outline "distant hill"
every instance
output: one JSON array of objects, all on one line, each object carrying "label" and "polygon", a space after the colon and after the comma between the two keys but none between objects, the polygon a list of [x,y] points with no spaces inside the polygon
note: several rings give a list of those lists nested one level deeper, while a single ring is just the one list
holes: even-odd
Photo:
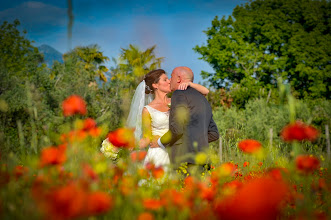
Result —
[{"label": "distant hill", "polygon": [[44,45],[39,46],[38,49],[40,53],[44,54],[44,62],[48,65],[46,66],[50,67],[52,66],[54,61],[57,61],[63,63],[62,54],[58,51],[52,47],[44,44]]}]

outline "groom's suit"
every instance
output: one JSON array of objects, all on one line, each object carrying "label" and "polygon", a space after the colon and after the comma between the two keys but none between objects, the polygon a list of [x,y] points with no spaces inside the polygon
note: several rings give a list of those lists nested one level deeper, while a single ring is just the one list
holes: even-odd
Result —
[{"label": "groom's suit", "polygon": [[186,162],[190,164],[195,164],[195,157],[196,153],[203,151],[208,148],[208,143],[217,140],[219,137],[218,129],[212,117],[212,110],[210,105],[204,96],[196,90],[190,87],[186,90],[176,90],[173,94],[171,100],[171,104],[169,120],[169,130],[166,134],[162,136],[160,140],[163,145],[167,147],[170,146],[170,160],[172,164],[178,164]]}]

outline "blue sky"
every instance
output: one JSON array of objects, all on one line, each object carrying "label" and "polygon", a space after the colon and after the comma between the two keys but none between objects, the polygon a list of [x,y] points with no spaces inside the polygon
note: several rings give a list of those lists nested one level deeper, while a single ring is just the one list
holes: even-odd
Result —
[{"label": "blue sky", "polygon": [[[189,66],[195,74],[195,82],[203,82],[200,74],[201,70],[213,72],[212,68],[204,61],[197,59],[201,56],[194,52],[192,48],[206,43],[206,37],[203,31],[207,29],[216,15],[220,18],[231,15],[236,5],[245,4],[246,0],[170,0],[166,1],[138,0],[73,0],[73,11],[74,19],[72,37],[72,48],[76,46],[86,46],[92,44],[98,44],[106,56],[118,58],[121,48],[127,48],[130,43],[136,45],[142,50],[157,44],[156,51],[157,57],[166,57],[161,67],[170,75],[173,68],[177,66]],[[12,1],[3,1],[0,6],[0,22],[6,21],[12,21],[16,18],[20,20],[22,28],[28,31],[27,37],[35,42],[35,47],[46,43],[62,53],[68,52],[67,25],[68,21],[67,10],[67,0],[49,0],[31,1],[16,0]],[[113,62],[107,62],[107,66],[113,66]]]}]

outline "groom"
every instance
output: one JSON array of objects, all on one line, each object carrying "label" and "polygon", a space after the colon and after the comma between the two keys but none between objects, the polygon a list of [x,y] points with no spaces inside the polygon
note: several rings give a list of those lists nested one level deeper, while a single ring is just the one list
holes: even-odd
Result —
[{"label": "groom", "polygon": [[205,150],[208,149],[208,143],[217,140],[219,137],[218,129],[212,117],[212,110],[210,105],[204,96],[196,90],[190,87],[185,90],[177,90],[179,85],[182,83],[186,83],[193,82],[194,76],[192,70],[187,67],[176,67],[171,74],[170,85],[172,91],[174,91],[171,99],[171,103],[169,123],[169,131],[160,138],[158,140],[158,145],[163,148],[169,146],[171,147],[170,158],[171,163],[176,165],[187,164],[188,166],[196,164],[195,159],[196,154]]}]

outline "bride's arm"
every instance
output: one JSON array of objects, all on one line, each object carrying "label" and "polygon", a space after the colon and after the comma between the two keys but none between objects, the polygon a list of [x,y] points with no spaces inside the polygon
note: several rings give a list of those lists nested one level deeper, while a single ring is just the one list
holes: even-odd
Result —
[{"label": "bride's arm", "polygon": [[139,142],[139,148],[146,148],[150,143],[152,139],[151,124],[151,118],[150,114],[146,108],[143,108],[142,115],[142,130],[143,136],[141,140]]},{"label": "bride's arm", "polygon": [[195,89],[201,93],[201,94],[206,96],[209,92],[209,90],[205,87],[199,84],[198,84],[191,82],[184,82],[186,83],[181,83],[178,88],[180,90],[186,90],[188,86],[189,86]]}]

